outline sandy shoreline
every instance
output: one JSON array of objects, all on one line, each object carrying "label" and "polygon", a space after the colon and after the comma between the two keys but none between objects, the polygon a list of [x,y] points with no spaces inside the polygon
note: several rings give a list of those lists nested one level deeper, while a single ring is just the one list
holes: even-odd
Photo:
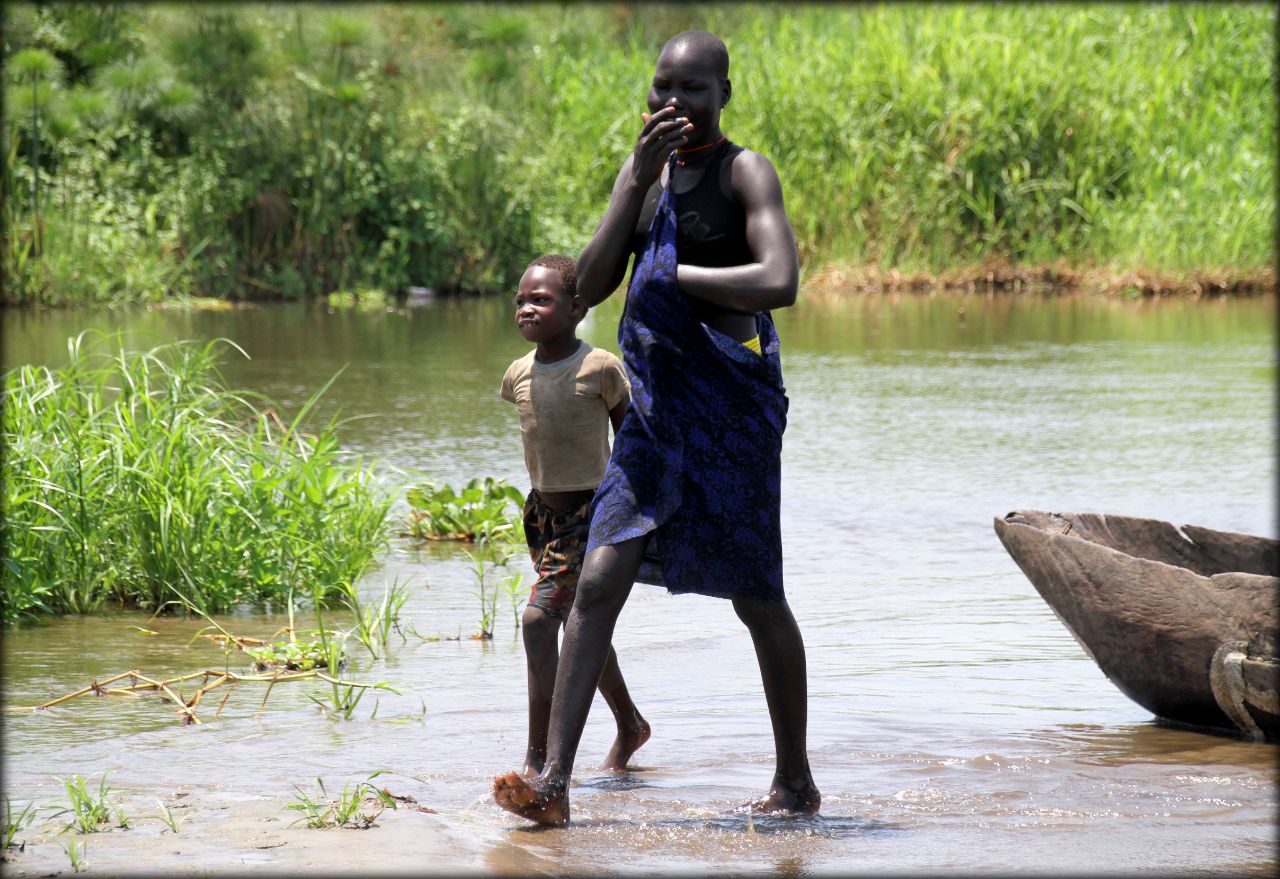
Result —
[{"label": "sandy shoreline", "polygon": [[[510,831],[487,815],[430,814],[403,808],[384,811],[369,829],[339,828],[314,829],[295,822],[298,812],[286,810],[284,800],[237,795],[218,798],[201,794],[201,803],[170,805],[181,825],[176,835],[158,820],[134,817],[130,829],[113,828],[94,834],[59,834],[57,825],[47,824],[18,833],[24,848],[5,851],[2,870],[6,876],[40,877],[75,874],[65,848],[69,838],[84,847],[82,872],[94,876],[241,875],[251,869],[255,874],[358,875],[457,875],[461,874],[536,875],[554,867],[510,840]],[[127,814],[141,816],[145,806],[127,809]]]}]

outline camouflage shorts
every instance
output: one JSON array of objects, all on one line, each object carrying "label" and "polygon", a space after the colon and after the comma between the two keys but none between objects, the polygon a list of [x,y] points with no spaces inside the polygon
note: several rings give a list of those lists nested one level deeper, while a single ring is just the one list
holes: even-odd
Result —
[{"label": "camouflage shorts", "polygon": [[589,529],[591,496],[580,505],[567,510],[554,510],[546,506],[537,490],[530,490],[523,510],[523,523],[528,547],[537,577],[532,587],[528,604],[557,619],[565,620],[572,605],[583,564]]}]

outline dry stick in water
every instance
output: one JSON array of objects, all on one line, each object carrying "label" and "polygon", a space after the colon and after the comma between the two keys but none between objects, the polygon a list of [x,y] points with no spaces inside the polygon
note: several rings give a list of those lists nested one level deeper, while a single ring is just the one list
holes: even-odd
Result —
[{"label": "dry stick in water", "polygon": [[[267,696],[276,682],[317,678],[331,684],[356,689],[372,689],[377,685],[341,680],[316,669],[285,674],[277,673],[269,675],[240,675],[230,671],[207,669],[202,672],[195,672],[164,680],[157,680],[147,677],[139,670],[133,670],[113,676],[36,706],[5,706],[5,712],[33,712],[49,708],[76,697],[91,694],[136,696],[139,692],[157,691],[176,704],[185,724],[201,724],[194,710],[204,694],[224,684],[255,683],[266,683],[268,687]],[[184,701],[171,689],[171,685],[200,677],[210,681],[197,689],[190,700]],[[127,678],[136,682],[126,687],[106,687],[105,685]],[[215,713],[217,717],[230,695],[230,688]]]},{"label": "dry stick in water", "polygon": [[132,678],[137,671],[130,671],[112,677],[102,682],[95,681],[88,686],[33,708],[21,709],[16,710],[35,710],[35,708],[47,708],[75,697],[91,693],[100,694],[104,685],[128,677]]}]

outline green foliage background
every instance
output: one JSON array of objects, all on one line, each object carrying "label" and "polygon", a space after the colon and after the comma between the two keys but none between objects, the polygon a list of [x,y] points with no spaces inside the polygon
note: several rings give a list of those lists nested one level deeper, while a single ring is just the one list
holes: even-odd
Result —
[{"label": "green foliage background", "polygon": [[140,301],[187,294],[294,298],[333,291],[430,286],[446,292],[506,290],[539,252],[580,250],[602,214],[617,167],[634,142],[654,60],[664,39],[689,27],[713,30],[730,45],[734,96],[722,124],[733,140],[768,154],[779,170],[806,270],[832,263],[932,271],[995,257],[1017,263],[1185,271],[1269,266],[1275,205],[1274,8],[1270,4],[843,5],[463,4],[375,5],[5,5],[4,300],[22,303]]}]

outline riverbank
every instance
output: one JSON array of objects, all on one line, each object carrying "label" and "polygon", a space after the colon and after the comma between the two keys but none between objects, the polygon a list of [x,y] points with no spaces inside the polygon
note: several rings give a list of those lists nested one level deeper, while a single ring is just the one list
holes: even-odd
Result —
[{"label": "riverbank", "polygon": [[[800,280],[800,300],[837,298],[860,295],[894,293],[960,296],[982,291],[1009,295],[1039,295],[1099,297],[1122,301],[1137,301],[1161,297],[1193,299],[1224,297],[1246,298],[1275,295],[1279,290],[1274,268],[1251,270],[1203,270],[1186,273],[1147,269],[1122,271],[1098,268],[1076,268],[1063,264],[1024,266],[995,260],[938,273],[881,268],[873,265],[827,265]],[[339,292],[317,297],[317,301],[330,309],[395,310],[430,304],[441,299],[454,300],[471,298],[478,294],[442,296],[432,291],[397,296],[377,289],[354,292]],[[203,296],[178,296],[140,304],[136,307],[189,311],[226,311],[256,308],[281,304],[280,297],[260,296],[232,299]],[[82,304],[0,303],[0,316],[49,309],[72,312],[87,306]],[[100,302],[87,307],[101,308]]]},{"label": "riverbank", "polygon": [[889,292],[966,293],[978,291],[995,291],[1018,294],[1090,295],[1134,300],[1157,296],[1196,298],[1220,296],[1252,296],[1273,295],[1278,291],[1275,268],[1248,270],[1223,269],[1174,272],[1148,269],[1120,271],[1102,268],[1075,268],[1063,263],[1034,266],[1023,266],[1000,260],[990,260],[982,264],[953,269],[941,273],[907,272],[867,265],[825,267],[802,281],[802,295],[822,297]]}]

